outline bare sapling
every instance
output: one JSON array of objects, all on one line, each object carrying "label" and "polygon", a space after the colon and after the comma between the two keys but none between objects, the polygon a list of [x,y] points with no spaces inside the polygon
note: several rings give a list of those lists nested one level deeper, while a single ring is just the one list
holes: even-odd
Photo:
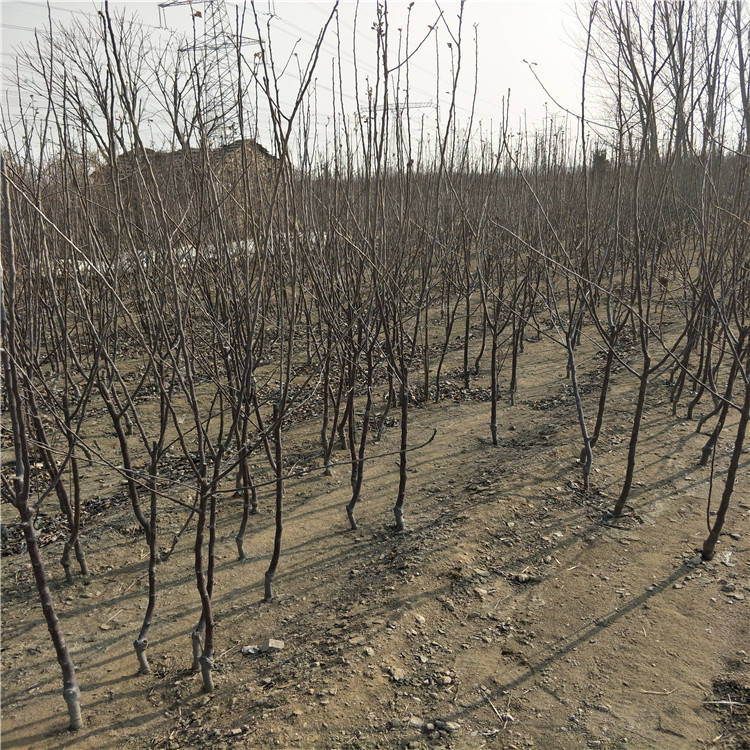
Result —
[{"label": "bare sapling", "polygon": [[435,372],[435,403],[439,402],[441,395],[441,375],[444,362],[450,346],[452,333],[457,313],[461,300],[461,295],[454,291],[455,284],[452,277],[457,271],[457,255],[450,248],[447,260],[448,265],[442,269],[442,285],[441,306],[443,310],[444,336]]},{"label": "bare sapling", "polygon": [[407,479],[407,471],[408,419],[408,375],[402,374],[399,395],[401,418],[399,469],[399,482],[397,498],[393,508],[395,520],[395,527],[397,532],[404,532],[404,514],[403,512],[405,500]]},{"label": "bare sapling", "polygon": [[283,505],[284,481],[283,450],[281,432],[281,410],[278,404],[275,404],[273,414],[273,435],[274,449],[273,468],[276,474],[275,491],[275,518],[273,550],[269,566],[264,576],[264,601],[268,602],[273,599],[273,583],[280,559],[283,531]]},{"label": "bare sapling", "polygon": [[472,269],[471,237],[463,221],[459,237],[464,257],[463,266],[464,300],[464,324],[463,347],[463,364],[462,368],[464,385],[466,389],[470,389],[470,378],[471,374],[469,366],[471,333],[472,305],[472,297],[476,284],[476,269]]},{"label": "bare sapling", "polygon": [[191,635],[194,659],[193,664],[193,671],[201,671],[203,692],[212,692],[214,688],[213,676],[214,622],[213,608],[211,598],[212,581],[205,567],[204,556],[205,534],[208,514],[215,522],[215,496],[210,491],[208,482],[204,481],[199,492],[197,521],[194,548],[194,565],[197,588],[201,603],[201,616],[197,625]]},{"label": "bare sapling", "polygon": [[[369,331],[365,333],[366,382],[366,401],[363,415],[358,444],[355,438],[354,429],[353,409],[352,409],[349,423],[351,454],[351,481],[352,496],[346,507],[346,511],[352,531],[357,529],[357,524],[354,514],[355,507],[360,497],[364,471],[364,457],[369,436],[373,402],[372,392],[373,388],[373,351],[374,343],[377,339],[377,332],[371,333]],[[354,390],[353,382],[349,387]]]},{"label": "bare sapling", "polygon": [[326,336],[327,355],[324,362],[322,389],[323,406],[321,428],[321,445],[323,453],[324,476],[331,476],[333,472],[333,454],[335,447],[336,436],[339,429],[339,417],[345,390],[344,370],[343,361],[340,357],[337,362],[339,375],[335,388],[332,383],[331,374],[331,367],[333,359],[333,345],[332,328],[329,323]]},{"label": "bare sapling", "polygon": [[[17,234],[24,247],[35,249],[28,253],[24,263],[28,274],[36,280],[27,295],[35,313],[27,323],[31,327],[23,361],[30,378],[37,379],[38,387],[29,391],[27,407],[36,437],[37,452],[50,479],[50,488],[37,501],[35,510],[39,510],[48,493],[54,490],[61,510],[67,522],[68,532],[60,560],[68,583],[74,583],[70,555],[74,551],[82,576],[88,579],[89,571],[80,537],[82,504],[78,455],[87,451],[80,438],[91,395],[92,369],[96,367],[96,356],[85,361],[78,355],[72,338],[81,296],[75,282],[64,273],[65,267],[73,265],[67,242],[59,233],[70,234],[70,222],[56,215],[55,206],[45,205],[50,186],[41,184],[41,178],[22,180],[22,166],[18,164],[17,173],[9,178],[17,181],[14,188],[23,217],[16,217]],[[62,453],[62,460],[58,461],[53,436],[45,426],[40,407],[52,418],[53,426],[66,442],[68,449]],[[55,178],[65,182],[70,167],[64,158],[54,158],[49,168]],[[46,309],[48,318],[42,336],[33,331],[35,319]],[[53,381],[43,375],[41,361],[53,366],[57,374]],[[59,221],[50,232],[49,221]],[[55,218],[43,218],[45,209]]]},{"label": "bare sapling", "polygon": [[157,547],[158,496],[156,483],[160,456],[160,444],[154,441],[151,447],[151,460],[148,480],[150,499],[150,511],[148,525],[146,533],[149,550],[148,575],[148,600],[141,628],[138,635],[133,644],[139,663],[139,673],[144,674],[152,673],[146,654],[148,643],[148,637],[156,605],[157,585],[156,576],[157,566],[159,562]]},{"label": "bare sapling", "polygon": [[3,244],[3,275],[0,293],[0,317],[2,324],[2,362],[4,385],[11,425],[15,471],[11,482],[3,482],[2,494],[18,511],[35,582],[43,613],[62,673],[63,681],[63,696],[67,707],[71,730],[78,731],[82,726],[80,695],[74,665],[65,641],[49,587],[34,524],[34,512],[30,504],[31,468],[23,393],[30,390],[28,379],[18,366],[20,348],[16,336],[16,321],[15,308],[16,282],[14,240],[11,219],[10,197],[4,156],[0,156],[0,172],[2,204]]},{"label": "bare sapling", "polygon": [[74,551],[83,578],[89,578],[89,571],[84,550],[78,532],[80,525],[80,511],[76,514],[63,480],[64,467],[56,460],[55,453],[49,449],[48,437],[36,403],[36,397],[33,391],[29,395],[28,407],[30,417],[34,425],[37,445],[43,463],[56,493],[61,511],[67,521],[70,534],[64,545],[60,562],[65,573],[66,581],[70,584],[74,583],[70,559],[71,545]]},{"label": "bare sapling", "polygon": [[721,500],[712,525],[709,505],[706,512],[708,530],[709,532],[702,547],[702,556],[705,561],[713,559],[716,547],[726,519],[736,482],[747,431],[747,427],[750,420],[750,360],[750,348],[747,348],[743,379],[745,384],[744,400],[742,405],[733,448],[728,468]]},{"label": "bare sapling", "polygon": [[[478,276],[484,321],[483,325],[490,333],[490,396],[491,402],[490,429],[493,446],[499,446],[498,431],[498,403],[500,394],[499,377],[501,367],[498,361],[500,346],[500,336],[510,323],[515,323],[514,305],[507,300],[509,293],[509,277],[518,281],[518,259],[509,260],[491,238],[485,235],[479,240],[488,247],[483,251],[478,248],[477,257]],[[514,336],[510,336],[511,346],[515,343]]]},{"label": "bare sapling", "polygon": [[[251,473],[249,469],[246,456],[241,461],[239,469],[236,475],[236,491],[235,496],[243,498],[243,507],[240,525],[235,540],[239,560],[246,560],[246,553],[244,547],[244,540],[248,522],[250,515],[254,515],[258,513],[258,505],[257,490]],[[244,433],[242,445],[247,441],[247,435]]]},{"label": "bare sapling", "polygon": [[[593,460],[587,423],[578,379],[575,346],[580,335],[587,299],[591,292],[586,273],[591,238],[578,236],[578,228],[574,222],[555,227],[552,220],[556,206],[552,197],[540,192],[522,171],[522,167],[509,153],[509,157],[519,177],[529,194],[539,217],[536,242],[538,247],[528,244],[528,248],[539,257],[542,265],[545,290],[543,295],[554,333],[545,333],[548,339],[564,349],[566,356],[566,373],[571,381],[571,388],[581,433],[582,447],[580,454],[583,485],[584,491],[588,491]],[[557,171],[561,169],[566,157],[551,150],[546,159],[547,189],[558,178]],[[514,317],[512,393],[514,389],[516,360],[523,331],[524,318]],[[514,239],[521,239],[507,227],[506,232]],[[584,188],[587,183],[584,170]],[[588,226],[584,220],[584,233]],[[558,158],[562,164],[555,163]],[[542,250],[549,245],[549,250]]]},{"label": "bare sapling", "polygon": [[[712,416],[719,415],[715,425],[701,451],[699,466],[706,466],[715,448],[717,442],[723,430],[731,405],[735,382],[741,369],[740,361],[735,356],[729,373],[723,398],[717,408],[699,420],[695,432],[699,432],[702,425]],[[744,345],[746,331],[742,330],[738,340],[738,346],[741,350]]]}]

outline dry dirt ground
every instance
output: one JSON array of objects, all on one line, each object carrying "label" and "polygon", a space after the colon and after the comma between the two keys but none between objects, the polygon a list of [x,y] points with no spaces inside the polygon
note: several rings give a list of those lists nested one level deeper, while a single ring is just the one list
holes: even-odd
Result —
[{"label": "dry dirt ground", "polygon": [[[225,500],[221,512],[214,604],[217,623],[216,692],[203,695],[199,678],[190,672],[190,633],[199,616],[189,532],[159,571],[160,593],[149,648],[155,675],[139,677],[133,647],[146,602],[146,549],[118,479],[87,473],[91,513],[83,532],[94,576],[88,585],[65,586],[59,565],[60,540],[45,547],[54,599],[79,672],[85,727],[76,736],[66,732],[60,677],[23,553],[3,557],[2,748],[483,748],[748,748],[750,689],[750,462],[744,458],[731,512],[714,561],[702,564],[695,556],[705,534],[710,471],[695,464],[706,436],[695,434],[695,423],[672,415],[665,385],[652,385],[629,517],[609,525],[602,510],[612,506],[620,487],[633,406],[634,378],[622,369],[615,377],[603,434],[595,455],[594,488],[587,496],[580,491],[577,456],[580,439],[561,350],[546,340],[526,345],[516,406],[500,409],[500,447],[490,445],[486,378],[477,378],[467,394],[453,372],[447,400],[411,410],[411,441],[417,444],[438,428],[432,444],[410,455],[406,533],[396,534],[391,511],[398,480],[395,455],[367,463],[357,532],[349,531],[344,510],[349,486],[346,466],[329,478],[316,471],[287,485],[284,546],[273,603],[262,603],[262,580],[272,548],[272,497],[265,491],[246,540],[247,562],[236,561],[237,500]],[[733,441],[728,430],[716,456],[715,505]],[[316,436],[302,425],[289,432],[288,450],[313,448]],[[602,358],[581,352],[583,380],[596,385]],[[243,655],[242,646],[260,645],[269,638],[284,640],[280,652]],[[399,430],[391,428],[369,454],[396,449]],[[183,518],[177,511],[162,516],[165,537]],[[592,413],[598,392],[592,387],[584,398]],[[101,442],[111,440],[103,416]],[[15,520],[6,505],[4,522]]]}]

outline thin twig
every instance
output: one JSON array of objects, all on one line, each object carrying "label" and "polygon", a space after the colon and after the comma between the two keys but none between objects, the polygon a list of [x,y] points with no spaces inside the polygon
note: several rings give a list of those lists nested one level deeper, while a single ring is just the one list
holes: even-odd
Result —
[{"label": "thin twig", "polygon": [[240,645],[235,645],[226,650],[217,657],[215,661],[219,661],[225,656],[231,652],[241,647],[241,643]]},{"label": "thin twig", "polygon": [[124,609],[120,609],[103,623],[101,623],[99,627],[100,627],[107,624],[124,611]]},{"label": "thin twig", "polygon": [[500,722],[504,721],[502,714],[498,710],[493,703],[490,698],[487,690],[484,686],[480,686],[480,689],[485,699]]},{"label": "thin twig", "polygon": [[508,722],[510,719],[510,714],[501,714],[493,703],[489,696],[489,692],[485,686],[479,685],[480,689],[485,699],[498,719],[503,725],[504,730],[507,726]]}]

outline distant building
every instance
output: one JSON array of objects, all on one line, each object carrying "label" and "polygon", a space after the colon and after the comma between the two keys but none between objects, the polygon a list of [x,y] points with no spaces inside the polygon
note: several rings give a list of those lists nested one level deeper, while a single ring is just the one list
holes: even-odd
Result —
[{"label": "distant building", "polygon": [[129,222],[128,229],[137,247],[154,247],[154,239],[163,237],[162,211],[175,245],[206,244],[215,245],[223,241],[244,241],[264,211],[280,162],[262,145],[251,139],[243,139],[217,148],[192,148],[173,151],[159,151],[148,149],[123,153],[93,171],[89,178],[91,188],[98,197],[98,229],[106,236],[115,231],[112,208],[120,203]]}]

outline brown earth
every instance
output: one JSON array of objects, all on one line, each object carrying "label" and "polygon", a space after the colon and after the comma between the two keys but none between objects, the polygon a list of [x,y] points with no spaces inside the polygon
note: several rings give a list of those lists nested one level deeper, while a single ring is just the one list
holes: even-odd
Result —
[{"label": "brown earth", "polygon": [[[234,538],[239,517],[238,500],[225,499],[221,512],[214,604],[217,622],[216,691],[205,696],[191,665],[190,633],[199,616],[189,531],[159,571],[160,595],[148,650],[156,674],[139,677],[132,647],[145,608],[147,548],[117,479],[86,470],[91,510],[83,535],[94,575],[89,585],[65,586],[59,565],[60,538],[44,547],[55,603],[79,672],[85,727],[75,736],[66,731],[60,677],[24,554],[7,555],[3,562],[2,748],[500,748],[748,748],[750,689],[750,463],[745,457],[725,531],[713,562],[700,564],[696,551],[705,536],[710,470],[695,463],[706,436],[695,434],[695,423],[672,416],[665,384],[652,385],[629,515],[612,524],[603,512],[616,500],[622,478],[634,398],[633,377],[622,369],[615,377],[590,494],[580,491],[577,456],[580,437],[560,349],[546,340],[526,345],[516,406],[500,409],[500,447],[490,445],[485,377],[476,378],[467,394],[453,372],[446,400],[411,410],[411,441],[418,444],[438,428],[434,442],[410,455],[406,533],[396,534],[391,511],[399,479],[394,455],[367,463],[357,532],[349,531],[344,510],[349,487],[347,466],[326,478],[319,469],[287,484],[284,546],[273,603],[262,603],[262,580],[271,551],[273,524],[272,496],[265,490],[246,538],[247,562],[237,562]],[[313,428],[302,423],[288,431],[287,450],[309,453],[317,444]],[[717,451],[713,502],[716,507],[732,443],[731,425]],[[595,386],[602,359],[584,351],[579,355],[581,373]],[[284,640],[280,652],[242,655],[242,646],[260,645],[268,638]],[[176,509],[161,517],[166,544],[184,518]],[[369,454],[396,450],[399,430],[389,429]],[[115,445],[101,415],[101,447]],[[599,393],[592,386],[584,398],[592,413]],[[16,520],[6,505],[3,522]]]}]

